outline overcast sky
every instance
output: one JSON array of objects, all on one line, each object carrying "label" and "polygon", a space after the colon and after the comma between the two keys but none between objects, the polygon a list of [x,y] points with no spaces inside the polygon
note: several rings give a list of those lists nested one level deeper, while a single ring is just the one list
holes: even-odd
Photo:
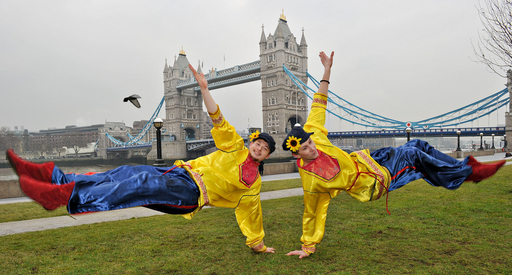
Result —
[{"label": "overcast sky", "polygon": [[[477,10],[479,0],[438,0],[424,1],[408,0],[316,1],[237,0],[197,1],[57,1],[1,0],[0,5],[0,126],[25,128],[32,132],[53,127],[62,128],[68,125],[82,126],[121,121],[132,127],[133,121],[149,119],[163,96],[163,71],[166,58],[171,66],[182,47],[194,67],[201,60],[204,72],[211,68],[222,69],[259,60],[259,43],[263,24],[265,36],[274,32],[283,9],[291,31],[299,42],[303,27],[308,45],[310,73],[320,80],[323,71],[318,56],[319,51],[335,51],[330,89],[350,102],[380,115],[403,121],[416,121],[450,111],[502,90],[506,80],[488,71],[484,65],[475,62],[471,41],[476,42],[482,27]],[[227,119],[239,130],[262,126],[261,101],[261,85],[259,81],[212,91],[213,95]],[[142,97],[140,109],[121,101],[124,97],[135,93]],[[504,124],[504,110],[478,123]],[[331,130],[349,129],[331,118],[327,127]],[[163,109],[159,117],[166,117]]]}]

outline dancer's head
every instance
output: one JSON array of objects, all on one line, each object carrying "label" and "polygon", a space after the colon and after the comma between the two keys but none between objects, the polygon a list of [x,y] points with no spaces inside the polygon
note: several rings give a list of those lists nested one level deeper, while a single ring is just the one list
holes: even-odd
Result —
[{"label": "dancer's head", "polygon": [[249,152],[254,161],[260,162],[268,158],[273,151],[275,151],[275,142],[273,138],[269,134],[265,133],[261,133],[258,131],[250,135],[251,142],[249,146]]},{"label": "dancer's head", "polygon": [[312,161],[318,157],[318,152],[314,141],[309,137],[315,133],[311,132],[312,133],[305,132],[301,126],[295,126],[287,135],[283,142],[282,146],[283,150],[287,151],[291,151],[293,157],[297,158],[301,158],[305,161]]}]

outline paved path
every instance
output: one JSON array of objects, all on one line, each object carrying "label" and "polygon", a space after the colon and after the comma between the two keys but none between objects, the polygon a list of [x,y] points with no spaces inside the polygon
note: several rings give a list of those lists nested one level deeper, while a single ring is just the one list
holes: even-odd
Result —
[{"label": "paved path", "polygon": [[[47,218],[20,221],[0,223],[0,236],[9,235],[27,232],[38,231],[88,224],[143,217],[158,215],[164,215],[164,213],[146,208],[141,207],[132,208],[117,210],[70,216],[71,215]],[[303,192],[302,188],[290,189],[266,192],[260,193],[260,200],[267,200],[295,196],[302,196]],[[286,174],[263,176],[261,180],[266,181],[288,179],[299,178],[299,173]],[[33,200],[26,197],[21,198],[5,199],[0,200],[0,204],[11,203],[28,202]]]},{"label": "paved path", "polygon": [[[158,215],[163,215],[163,213],[142,207],[132,208],[110,211],[70,216],[64,216],[48,218],[29,220],[12,222],[0,223],[0,236],[9,235],[27,232],[38,231],[81,225],[119,220]],[[267,200],[295,196],[303,196],[302,188],[291,189],[266,192],[260,194],[261,200]],[[284,174],[263,176],[262,181],[280,180],[296,178],[300,177],[298,173]],[[504,153],[498,153],[492,156],[475,157],[480,161],[494,161],[504,159]],[[24,196],[23,198],[4,199],[0,199],[0,204],[10,203],[27,202],[32,200]],[[508,162],[507,165],[512,164],[512,162]]]}]

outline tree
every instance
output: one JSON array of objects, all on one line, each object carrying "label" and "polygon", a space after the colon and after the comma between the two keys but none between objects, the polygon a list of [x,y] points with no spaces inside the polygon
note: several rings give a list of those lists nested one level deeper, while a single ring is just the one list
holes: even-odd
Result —
[{"label": "tree", "polygon": [[12,132],[9,127],[0,127],[0,151],[4,151],[10,148],[12,148],[20,153],[22,148],[21,144],[21,139]]},{"label": "tree", "polygon": [[66,152],[66,148],[64,147],[59,147],[55,148],[55,150],[58,154],[59,158],[61,158],[61,154]]},{"label": "tree", "polygon": [[478,8],[480,19],[484,27],[479,35],[479,41],[477,45],[472,45],[477,57],[478,61],[488,66],[494,72],[502,77],[506,77],[505,73],[512,65],[512,0],[485,0],[485,5]]},{"label": "tree", "polygon": [[48,147],[46,143],[38,143],[33,145],[33,149],[37,152],[38,152],[40,157],[44,157],[44,155],[47,151],[48,153]]},{"label": "tree", "polygon": [[75,153],[75,157],[78,157],[78,152],[79,154],[80,149],[86,146],[86,141],[85,143],[84,139],[79,132],[73,132],[75,133],[70,133],[64,138],[64,142],[68,148],[73,148],[73,149]]}]

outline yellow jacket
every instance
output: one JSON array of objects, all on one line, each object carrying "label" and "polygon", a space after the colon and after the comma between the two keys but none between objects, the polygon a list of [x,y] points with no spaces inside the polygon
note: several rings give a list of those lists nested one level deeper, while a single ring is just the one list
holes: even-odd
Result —
[{"label": "yellow jacket", "polygon": [[211,131],[216,146],[218,150],[208,155],[187,162],[179,161],[174,164],[187,169],[201,191],[201,196],[199,200],[199,206],[193,213],[184,215],[186,218],[190,218],[205,205],[229,208],[236,208],[235,213],[241,231],[247,237],[246,244],[254,250],[259,252],[267,250],[263,243],[264,233],[262,222],[262,213],[260,200],[261,178],[258,171],[259,164],[252,160],[242,138],[236,133],[235,128],[226,121],[218,108],[214,114],[210,114],[214,127]]},{"label": "yellow jacket", "polygon": [[360,201],[364,202],[378,199],[387,192],[390,180],[389,172],[370,157],[368,149],[349,154],[334,146],[327,138],[328,131],[324,126],[327,101],[327,96],[316,92],[313,99],[311,110],[304,128],[305,132],[315,132],[309,137],[314,141],[319,152],[319,157],[304,167],[302,159],[297,161],[304,191],[304,202],[305,206],[303,220],[302,250],[312,254],[315,250],[315,245],[321,241],[324,233],[327,211],[330,200],[343,191]]}]

